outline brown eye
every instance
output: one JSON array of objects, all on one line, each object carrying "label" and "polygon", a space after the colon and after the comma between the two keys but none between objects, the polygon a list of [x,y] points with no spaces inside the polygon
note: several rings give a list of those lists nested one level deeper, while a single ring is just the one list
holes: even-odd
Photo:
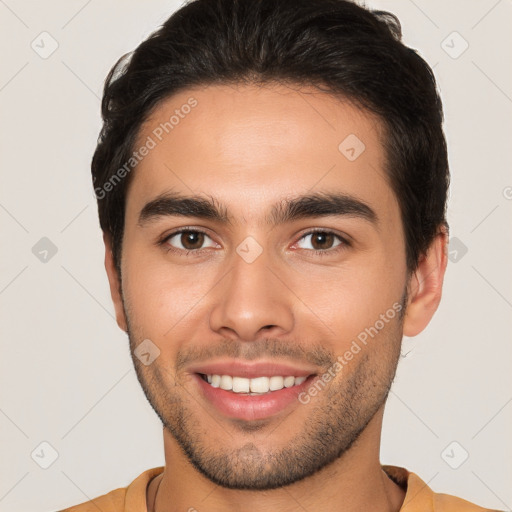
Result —
[{"label": "brown eye", "polygon": [[[206,247],[215,247],[215,243],[211,239],[206,233],[196,230],[180,230],[168,236],[162,243],[171,245],[171,249],[178,251],[198,251]],[[210,239],[210,245],[204,245]]]},{"label": "brown eye", "polygon": [[[347,245],[344,239],[338,235],[332,232],[324,231],[315,231],[313,232],[307,233],[301,237],[300,241],[310,239],[309,246],[303,246],[300,248],[316,251],[327,252],[331,250],[335,250],[338,246],[343,245]],[[338,241],[336,244],[336,238]]]},{"label": "brown eye", "polygon": [[319,232],[312,234],[311,242],[313,247],[316,250],[328,249],[332,247],[334,242],[334,238],[335,238],[333,234]]},{"label": "brown eye", "polygon": [[189,231],[187,232],[182,232],[180,237],[180,241],[183,247],[187,250],[192,250],[201,248],[201,247],[204,242],[204,233],[198,232]]}]

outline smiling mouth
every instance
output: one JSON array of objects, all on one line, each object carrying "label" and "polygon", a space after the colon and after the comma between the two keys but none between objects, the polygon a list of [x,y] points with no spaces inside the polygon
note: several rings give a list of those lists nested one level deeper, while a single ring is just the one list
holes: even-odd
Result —
[{"label": "smiling mouth", "polygon": [[248,378],[228,375],[208,374],[204,374],[200,373],[199,376],[213,388],[217,388],[237,394],[250,395],[264,395],[287,388],[291,388],[296,386],[300,386],[310,376],[302,376],[296,377],[291,375],[283,376],[261,376],[253,378]]}]

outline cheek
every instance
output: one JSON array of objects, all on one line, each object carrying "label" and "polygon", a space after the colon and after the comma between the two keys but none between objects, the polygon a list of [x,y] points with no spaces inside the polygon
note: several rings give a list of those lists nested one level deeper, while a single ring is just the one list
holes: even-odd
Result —
[{"label": "cheek", "polygon": [[345,341],[351,339],[367,327],[371,326],[379,319],[381,314],[385,314],[391,308],[394,312],[399,306],[405,284],[405,266],[391,263],[391,258],[384,254],[382,249],[375,249],[337,266],[306,271],[301,279],[289,285],[308,308],[303,310],[305,315],[312,318],[317,317],[325,324],[321,327],[324,331],[326,324],[330,329],[329,337]]},{"label": "cheek", "polygon": [[174,266],[165,261],[163,257],[151,257],[143,256],[142,252],[126,259],[123,271],[123,291],[130,306],[130,312],[132,324],[143,330],[143,335],[150,338],[161,339],[185,328],[189,328],[196,309],[200,309],[201,300],[208,294],[216,281],[209,277],[205,266],[203,271],[195,266]]},{"label": "cheek", "polygon": [[[338,351],[338,343],[347,344],[366,328],[371,326],[402,297],[404,283],[405,257],[401,258],[399,247],[380,244],[338,264],[329,266],[308,264],[304,267],[292,269],[285,266],[278,269],[281,278],[293,293],[283,294],[268,288],[265,293],[277,295],[274,299],[288,301],[284,305],[294,312],[297,327],[305,332],[314,326],[318,336]],[[154,340],[190,339],[190,335],[208,327],[208,316],[219,301],[231,293],[222,277],[228,269],[210,262],[177,265],[169,262],[164,254],[142,248],[131,247],[123,259],[123,290],[130,307],[130,324],[137,336]],[[404,259],[404,265],[396,263]],[[269,280],[275,279],[269,272]],[[265,295],[257,293],[258,298]]]}]

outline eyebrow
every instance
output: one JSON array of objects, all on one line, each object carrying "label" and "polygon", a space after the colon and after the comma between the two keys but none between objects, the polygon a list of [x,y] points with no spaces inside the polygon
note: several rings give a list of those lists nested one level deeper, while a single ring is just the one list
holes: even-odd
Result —
[{"label": "eyebrow", "polygon": [[[336,216],[359,218],[376,225],[378,224],[378,216],[370,206],[356,197],[340,193],[317,192],[283,200],[273,205],[269,215],[265,218],[266,225],[277,225],[305,218],[315,217]],[[169,216],[192,217],[216,221],[222,224],[233,225],[233,219],[229,216],[227,208],[221,203],[211,196],[207,199],[201,196],[184,196],[177,193],[167,192],[147,202],[141,210],[139,216],[138,225],[143,227],[147,224],[160,218]]]}]

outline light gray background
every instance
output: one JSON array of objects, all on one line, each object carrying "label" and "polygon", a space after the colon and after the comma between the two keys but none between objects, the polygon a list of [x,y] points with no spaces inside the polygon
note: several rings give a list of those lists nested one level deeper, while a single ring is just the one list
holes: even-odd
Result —
[{"label": "light gray background", "polygon": [[[100,126],[100,100],[103,81],[112,64],[124,53],[132,50],[179,6],[179,2],[156,0],[151,2],[82,0],[37,2],[0,0],[2,62],[0,80],[1,132],[1,161],[0,220],[2,232],[0,271],[1,342],[0,363],[0,511],[50,511],[81,502],[127,484],[146,469],[164,464],[161,426],[137,382],[129,355],[127,337],[116,325],[103,264],[103,247],[88,168]],[[419,51],[435,70],[444,102],[452,179],[449,214],[453,244],[441,307],[424,334],[404,341],[402,358],[386,410],[381,457],[383,463],[404,466],[415,472],[436,491],[458,495],[488,508],[512,509],[512,374],[511,369],[512,291],[510,214],[512,209],[511,141],[512,81],[511,1],[375,0],[369,4],[396,13],[402,22],[405,42]],[[31,249],[44,236],[57,246],[57,253],[44,264]],[[31,46],[47,51],[51,42],[44,30],[59,43],[56,51],[44,60]],[[50,462],[51,452],[42,442],[51,443],[59,458],[46,470],[35,462]],[[466,450],[470,457],[456,470],[447,465],[459,461]],[[465,43],[453,31],[457,31],[470,46],[457,58]]]}]

